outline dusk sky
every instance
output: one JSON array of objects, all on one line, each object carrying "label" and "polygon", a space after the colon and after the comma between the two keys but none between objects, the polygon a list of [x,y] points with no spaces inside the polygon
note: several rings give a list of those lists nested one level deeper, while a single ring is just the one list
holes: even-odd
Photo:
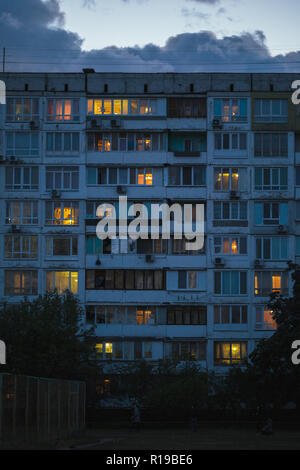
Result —
[{"label": "dusk sky", "polygon": [[79,71],[84,67],[94,67],[96,71],[227,71],[229,66],[232,71],[289,71],[298,72],[300,68],[300,44],[298,18],[299,4],[297,0],[250,0],[59,0],[0,0],[0,47],[6,49],[6,71]]}]

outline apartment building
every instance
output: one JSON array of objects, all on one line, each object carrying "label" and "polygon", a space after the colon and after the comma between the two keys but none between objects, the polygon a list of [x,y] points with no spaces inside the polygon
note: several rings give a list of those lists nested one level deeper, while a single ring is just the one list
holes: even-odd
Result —
[{"label": "apartment building", "polygon": [[[6,85],[6,105],[0,105],[0,302],[18,302],[26,295],[29,299],[55,288],[61,293],[68,288],[78,297],[85,311],[87,325],[94,324],[99,341],[97,347],[99,357],[111,364],[142,359],[153,361],[165,358],[195,361],[204,368],[223,375],[231,365],[242,363],[258,341],[274,332],[275,325],[267,305],[271,291],[289,295],[292,287],[290,264],[299,261],[300,251],[300,111],[291,101],[291,82],[299,77],[293,74],[158,73],[154,74],[96,73],[90,68],[80,73],[1,73],[0,78]],[[121,195],[128,197],[128,205],[139,202],[149,206],[154,203],[205,204],[205,242],[201,251],[186,250],[186,239],[127,239],[99,240],[96,235],[96,225],[104,215],[108,216],[112,204],[118,217],[118,202]],[[99,204],[108,204],[104,210],[97,212]]]}]

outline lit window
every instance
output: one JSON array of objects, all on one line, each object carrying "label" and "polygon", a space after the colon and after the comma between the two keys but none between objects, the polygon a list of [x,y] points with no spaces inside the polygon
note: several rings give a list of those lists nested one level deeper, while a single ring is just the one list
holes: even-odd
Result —
[{"label": "lit window", "polygon": [[152,174],[150,173],[146,173],[146,178],[145,176],[146,181],[146,185],[152,185]]},{"label": "lit window", "polygon": [[111,115],[112,113],[112,101],[110,100],[104,100],[104,104],[103,109],[104,107],[104,112],[103,114]]},{"label": "lit window", "polygon": [[232,239],[231,242],[231,250],[232,254],[238,254],[238,248],[237,239]]},{"label": "lit window", "polygon": [[94,103],[94,114],[97,115],[101,115],[102,113],[102,100],[95,100]]},{"label": "lit window", "polygon": [[98,343],[95,348],[97,353],[102,355],[103,353],[103,345],[102,343]]},{"label": "lit window", "polygon": [[52,290],[56,289],[59,294],[63,294],[66,290],[70,290],[74,294],[78,294],[78,272],[60,271],[54,272],[47,272],[46,277],[46,290]]},{"label": "lit window", "polygon": [[279,275],[272,275],[272,291],[275,292],[280,292],[281,288],[281,276]]},{"label": "lit window", "polygon": [[113,111],[115,115],[120,115],[122,113],[121,106],[121,100],[114,100],[113,103],[113,107],[114,111]]}]

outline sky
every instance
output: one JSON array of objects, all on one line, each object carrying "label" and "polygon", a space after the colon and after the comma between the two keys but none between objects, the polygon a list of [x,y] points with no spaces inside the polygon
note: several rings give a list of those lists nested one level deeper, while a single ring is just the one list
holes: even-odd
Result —
[{"label": "sky", "polygon": [[234,71],[238,72],[253,71],[300,72],[300,42],[298,14],[300,0],[211,0],[0,0],[0,60],[5,47],[5,71],[80,71],[84,67],[92,67],[97,71],[167,72]]}]

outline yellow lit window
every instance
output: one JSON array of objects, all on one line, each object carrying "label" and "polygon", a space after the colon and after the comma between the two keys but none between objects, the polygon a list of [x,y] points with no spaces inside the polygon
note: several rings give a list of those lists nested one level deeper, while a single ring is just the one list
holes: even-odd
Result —
[{"label": "yellow lit window", "polygon": [[130,113],[133,114],[138,114],[138,101],[135,100],[131,100],[130,103]]},{"label": "yellow lit window", "polygon": [[101,343],[97,343],[99,344],[96,344],[95,348],[97,353],[102,355],[103,353],[103,344]]},{"label": "yellow lit window", "polygon": [[102,113],[102,100],[94,100],[94,114],[97,115],[101,115]]},{"label": "yellow lit window", "polygon": [[236,239],[232,239],[231,244],[231,253],[234,254],[238,254],[238,246],[237,241]]},{"label": "yellow lit window", "polygon": [[22,118],[22,103],[18,101],[16,103],[16,120],[21,120]]},{"label": "yellow lit window", "polygon": [[144,147],[145,151],[150,151],[151,149],[151,138],[146,137],[144,141]]},{"label": "yellow lit window", "polygon": [[113,113],[116,115],[120,115],[121,113],[121,100],[114,100],[113,103],[113,111],[114,109]]},{"label": "yellow lit window", "polygon": [[112,113],[112,101],[110,100],[104,100],[104,114],[111,115]]},{"label": "yellow lit window", "polygon": [[97,151],[102,151],[103,142],[102,137],[100,138],[98,138],[96,143],[97,149]]},{"label": "yellow lit window", "polygon": [[105,343],[105,353],[108,354],[112,354],[113,350],[113,344],[111,343]]},{"label": "yellow lit window", "polygon": [[222,354],[221,359],[222,357],[222,363],[229,364],[230,364],[230,343],[223,343],[222,346]]},{"label": "yellow lit window", "polygon": [[272,275],[272,291],[274,292],[279,291],[280,293],[281,287],[281,276],[279,275]]},{"label": "yellow lit window", "polygon": [[88,114],[93,114],[93,99],[89,99],[88,102],[87,110]]},{"label": "yellow lit window", "polygon": [[238,343],[234,343],[231,345],[232,355],[232,359],[235,360],[239,360],[241,357],[240,344]]},{"label": "yellow lit window", "polygon": [[78,272],[71,272],[71,282],[70,289],[73,294],[77,294],[78,292]]},{"label": "yellow lit window", "polygon": [[128,100],[123,100],[122,104],[123,106],[122,114],[125,115],[129,114],[128,113]]},{"label": "yellow lit window", "polygon": [[56,291],[60,294],[64,292],[65,292],[65,290],[69,289],[69,272],[55,272],[54,275],[54,288],[58,290]]},{"label": "yellow lit window", "polygon": [[152,185],[152,173],[146,173],[146,178],[145,176],[146,184],[147,185]]}]

